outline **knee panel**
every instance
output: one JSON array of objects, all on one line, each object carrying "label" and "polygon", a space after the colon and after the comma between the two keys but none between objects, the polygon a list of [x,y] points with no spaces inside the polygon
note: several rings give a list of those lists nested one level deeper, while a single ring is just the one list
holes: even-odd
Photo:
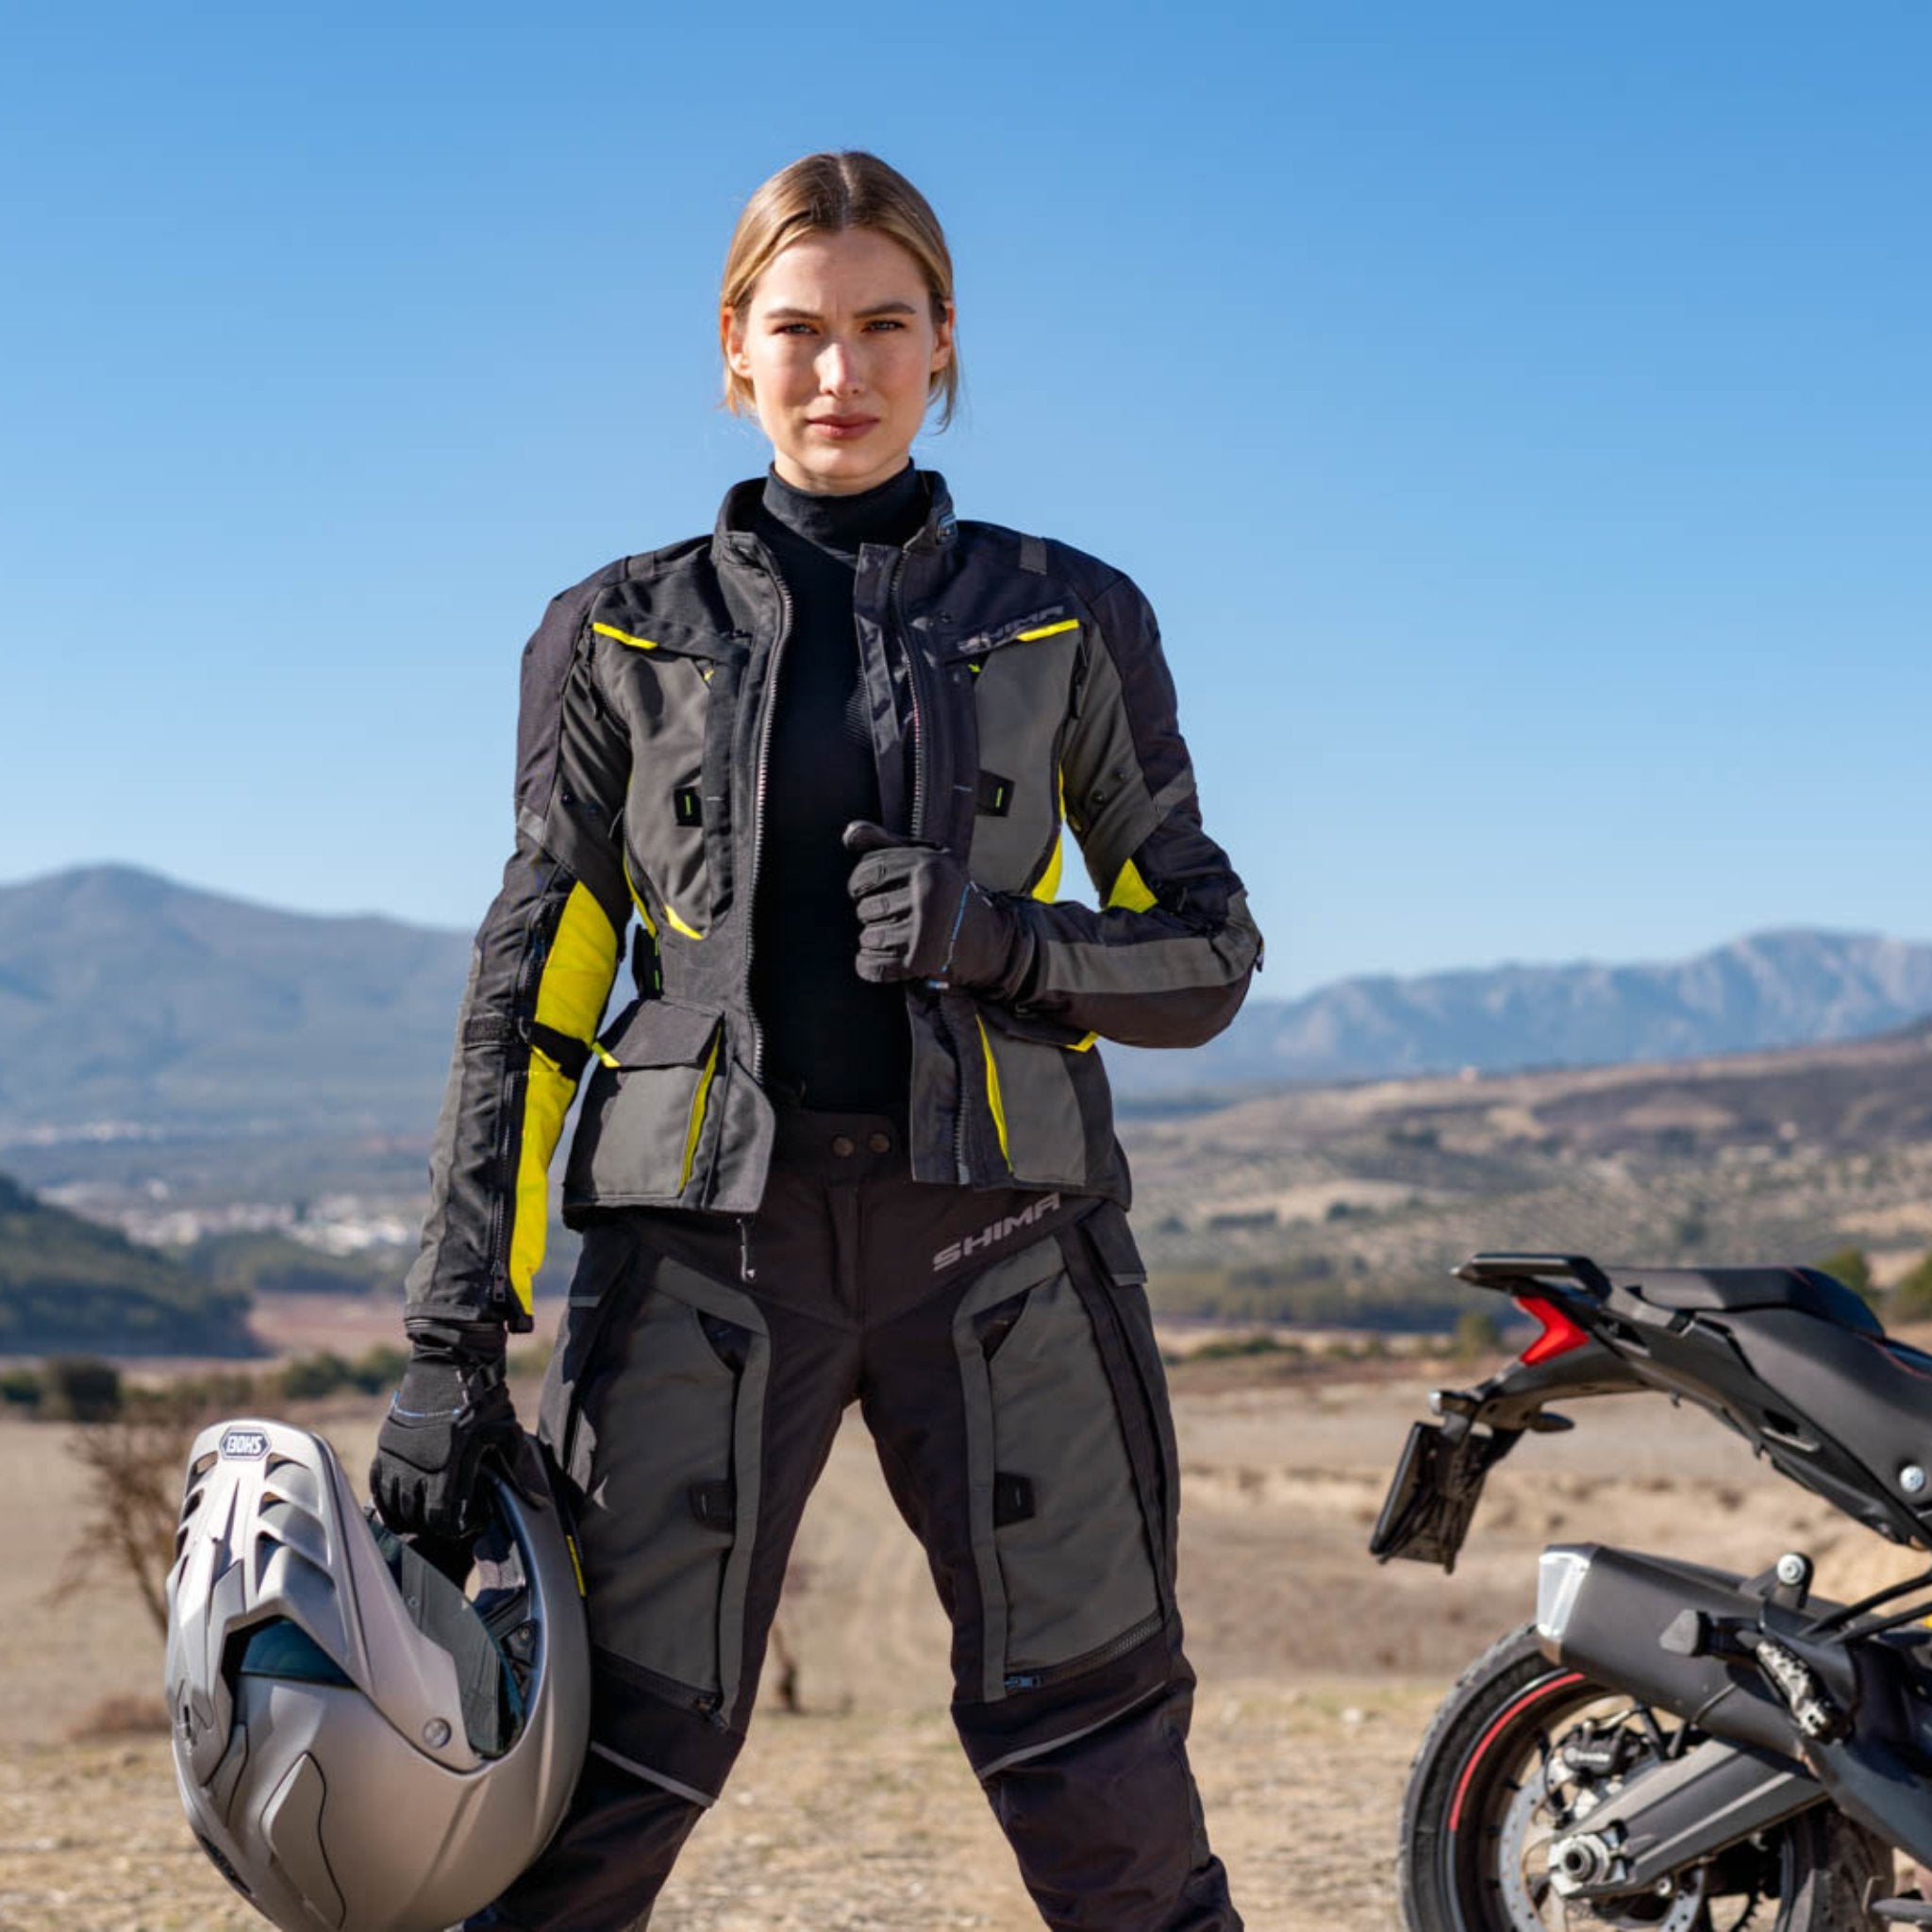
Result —
[{"label": "knee panel", "polygon": [[964,1398],[967,1508],[980,1614],[978,1643],[962,1645],[956,1719],[980,1771],[1116,1713],[1171,1679],[1178,1658],[1173,1591],[1175,1479],[1165,1394],[1133,1246],[1118,1211],[1106,1207],[1056,1238],[1038,1243],[981,1276],[956,1305],[952,1332]]},{"label": "knee panel", "polygon": [[575,1504],[596,1680],[593,1739],[621,1761],[708,1802],[735,1754],[745,1651],[746,1603],[755,1549],[770,1341],[762,1315],[746,1295],[646,1249],[614,1228],[599,1252],[588,1245],[543,1392],[541,1431]]}]

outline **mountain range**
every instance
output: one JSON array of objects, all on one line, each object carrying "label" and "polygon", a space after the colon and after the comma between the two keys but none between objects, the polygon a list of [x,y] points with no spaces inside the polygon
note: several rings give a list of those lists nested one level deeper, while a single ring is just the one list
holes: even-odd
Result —
[{"label": "mountain range", "polygon": [[[235,1134],[260,1129],[426,1135],[435,1114],[469,954],[469,936],[375,917],[321,917],[250,904],[125,866],[96,866],[0,888],[0,1141],[89,1131]],[[1263,980],[1226,1033],[1188,1055],[1108,1048],[1108,1066],[1126,1103],[1301,1081],[1678,1058],[1874,1035],[1932,1012],[1932,945],[1870,935],[1795,930],[1761,934],[1673,964],[1507,966],[1409,977],[1353,977],[1291,1001],[1268,1000]]]},{"label": "mountain range", "polygon": [[1799,929],[1765,932],[1675,963],[1508,965],[1409,977],[1368,976],[1346,979],[1292,1001],[1272,1003],[1255,992],[1227,1032],[1187,1057],[1109,1050],[1117,1085],[1133,1092],[1425,1074],[1474,1067],[1489,1074],[1537,1066],[1577,1066],[1670,1060],[1860,1038],[1903,1025],[1932,1011],[1932,945],[1870,935]]}]

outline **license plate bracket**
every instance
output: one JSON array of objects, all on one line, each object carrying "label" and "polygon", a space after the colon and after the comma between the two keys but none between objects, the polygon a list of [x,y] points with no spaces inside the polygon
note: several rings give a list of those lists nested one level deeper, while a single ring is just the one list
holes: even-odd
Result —
[{"label": "license plate bracket", "polygon": [[1451,1574],[1482,1492],[1488,1470],[1515,1442],[1516,1432],[1500,1430],[1480,1434],[1466,1428],[1454,1435],[1439,1423],[1418,1422],[1411,1427],[1370,1540],[1370,1553],[1379,1561],[1402,1558],[1438,1564]]}]

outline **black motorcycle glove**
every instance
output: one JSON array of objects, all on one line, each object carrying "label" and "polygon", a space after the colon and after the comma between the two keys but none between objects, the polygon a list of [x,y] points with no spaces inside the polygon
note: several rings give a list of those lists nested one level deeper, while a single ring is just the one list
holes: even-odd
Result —
[{"label": "black motorcycle glove", "polygon": [[868,821],[848,824],[842,838],[845,850],[858,859],[847,883],[861,923],[857,969],[860,977],[875,983],[917,978],[1012,998],[1031,956],[1031,942],[1011,902],[973,883],[958,857],[926,841],[907,841]]},{"label": "black motorcycle glove", "polygon": [[426,1322],[408,1324],[413,1351],[380,1432],[370,1477],[371,1494],[384,1522],[395,1532],[455,1539],[474,1534],[483,1520],[478,1499],[486,1464],[493,1458],[503,1470],[515,1469],[524,1440],[505,1381],[503,1327],[498,1324],[464,1324]]}]

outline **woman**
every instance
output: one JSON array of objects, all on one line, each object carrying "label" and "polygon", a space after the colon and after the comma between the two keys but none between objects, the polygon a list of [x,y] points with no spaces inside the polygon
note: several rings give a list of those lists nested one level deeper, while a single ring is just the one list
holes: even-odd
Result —
[{"label": "woman", "polygon": [[[480,932],[433,1158],[433,1202],[407,1297],[413,1357],[382,1435],[372,1484],[396,1528],[459,1534],[478,1468],[516,1429],[502,1375],[504,1330],[526,1328],[546,1220],[546,1171],[579,1075],[592,1070],[562,1192],[583,1244],[539,1429],[575,1511],[594,1657],[593,1754],[558,1837],[481,1924],[594,1932],[641,1924],[691,1825],[718,1794],[741,1743],[791,1536],[847,1404],[859,1402],[896,1502],[925,1547],[955,1631],[956,1724],[1047,1924],[1121,1932],[1238,1927],[1204,1829],[1184,1747],[1191,1685],[1174,1601],[1176,1459],[1095,1036],[1156,1046],[1196,1043],[1232,1018],[1259,951],[1237,877],[1204,831],[1152,614],[1126,577],[1069,547],[955,518],[942,481],[908,457],[931,402],[950,412],[958,377],[951,262],[937,219],[910,183],[867,154],[823,154],[785,168],[751,198],[732,237],[720,309],[728,398],[772,439],[772,474],[730,491],[712,535],[617,562],[555,600],[525,655],[514,858]],[[1064,828],[1072,828],[1105,906],[1061,897]],[[636,999],[597,1035],[633,909]]]}]

